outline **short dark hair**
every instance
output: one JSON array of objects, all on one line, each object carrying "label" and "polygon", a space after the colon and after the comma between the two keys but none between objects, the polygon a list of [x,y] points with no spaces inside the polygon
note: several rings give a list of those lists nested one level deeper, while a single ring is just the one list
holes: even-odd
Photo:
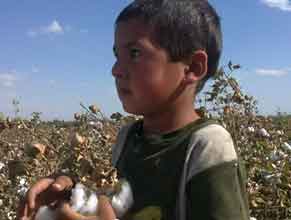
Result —
[{"label": "short dark hair", "polygon": [[222,36],[219,17],[214,9],[207,0],[136,0],[124,8],[116,19],[116,25],[120,22],[129,20],[135,18],[140,18],[146,25],[150,25],[154,30],[155,39],[160,46],[165,49],[169,54],[171,61],[181,61],[191,56],[196,50],[201,49],[205,50],[208,55],[208,70],[207,74],[198,86],[197,91],[198,92],[202,89],[205,83],[210,77],[214,75],[217,70],[222,47]]}]

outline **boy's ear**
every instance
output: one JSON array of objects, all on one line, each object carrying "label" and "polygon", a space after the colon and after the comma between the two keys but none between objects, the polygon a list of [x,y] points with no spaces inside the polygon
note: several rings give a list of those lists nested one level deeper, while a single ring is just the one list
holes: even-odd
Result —
[{"label": "boy's ear", "polygon": [[187,60],[187,64],[185,70],[185,78],[184,80],[186,84],[190,84],[197,83],[197,81],[200,81],[207,73],[208,67],[208,57],[207,53],[203,50],[198,50]]}]

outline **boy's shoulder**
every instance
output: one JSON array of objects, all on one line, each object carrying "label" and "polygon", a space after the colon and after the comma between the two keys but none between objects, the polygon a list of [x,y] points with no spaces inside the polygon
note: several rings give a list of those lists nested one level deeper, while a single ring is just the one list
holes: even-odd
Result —
[{"label": "boy's shoulder", "polygon": [[188,149],[193,149],[189,153],[188,157],[190,173],[193,176],[209,168],[226,163],[237,160],[238,158],[236,150],[231,136],[229,132],[222,126],[217,123],[208,123],[208,124],[197,130],[193,132],[190,144]]},{"label": "boy's shoulder", "polygon": [[233,145],[233,141],[231,136],[229,132],[221,125],[217,122],[213,120],[207,120],[199,126],[199,129],[195,129],[195,130],[192,134],[192,139],[206,144],[207,142],[207,145],[212,144],[219,144],[226,143],[229,145]]}]

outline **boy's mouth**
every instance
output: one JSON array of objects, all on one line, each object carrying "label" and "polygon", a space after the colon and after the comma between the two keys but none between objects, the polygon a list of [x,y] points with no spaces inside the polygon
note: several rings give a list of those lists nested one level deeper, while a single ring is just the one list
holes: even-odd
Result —
[{"label": "boy's mouth", "polygon": [[130,89],[125,84],[120,82],[121,81],[116,81],[115,84],[116,82],[116,87],[119,94],[123,95],[127,95],[131,93]]}]

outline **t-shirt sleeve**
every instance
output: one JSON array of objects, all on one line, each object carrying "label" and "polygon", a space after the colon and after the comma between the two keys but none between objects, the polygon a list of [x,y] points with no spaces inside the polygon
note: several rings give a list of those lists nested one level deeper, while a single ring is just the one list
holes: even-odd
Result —
[{"label": "t-shirt sleeve", "polygon": [[243,164],[237,155],[231,136],[222,126],[216,125],[211,125],[200,130],[193,139],[193,143],[195,147],[189,159],[188,174],[186,188],[187,219],[216,220],[244,220],[249,219],[248,206],[245,187],[245,182],[246,178]]},{"label": "t-shirt sleeve", "polygon": [[232,162],[226,162],[210,168],[198,174],[191,178],[186,187],[187,199],[186,203],[187,205],[187,219],[216,220],[249,220],[249,215],[245,192],[241,182],[238,166],[238,162],[234,161]]}]

